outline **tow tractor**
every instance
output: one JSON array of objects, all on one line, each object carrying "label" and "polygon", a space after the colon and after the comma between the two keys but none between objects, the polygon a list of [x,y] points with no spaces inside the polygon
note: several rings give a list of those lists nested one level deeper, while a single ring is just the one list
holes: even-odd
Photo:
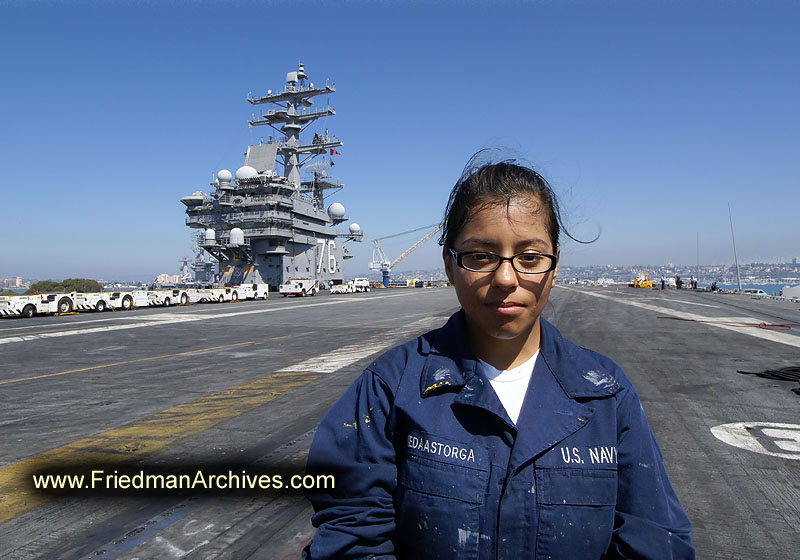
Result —
[{"label": "tow tractor", "polygon": [[639,273],[635,278],[632,287],[637,288],[653,288],[653,283],[648,277],[646,273]]},{"label": "tow tractor", "polygon": [[321,287],[319,281],[316,279],[301,278],[299,279],[290,279],[279,286],[279,293],[285,297],[292,295],[303,297],[307,295],[313,296],[320,291]]}]

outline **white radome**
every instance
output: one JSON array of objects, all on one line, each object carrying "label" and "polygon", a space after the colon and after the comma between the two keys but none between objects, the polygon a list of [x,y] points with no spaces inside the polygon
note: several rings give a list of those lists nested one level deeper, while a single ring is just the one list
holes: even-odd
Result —
[{"label": "white radome", "polygon": [[341,203],[335,202],[328,207],[327,214],[333,219],[342,219],[345,215],[345,208]]},{"label": "white radome", "polygon": [[215,241],[216,237],[215,231],[214,230],[209,228],[205,230],[204,235],[205,239],[207,242],[211,241]]},{"label": "white radome", "polygon": [[233,177],[232,173],[226,169],[222,169],[217,173],[217,178],[220,183],[230,183]]},{"label": "white radome", "polygon": [[230,232],[230,244],[235,245],[244,245],[244,234],[242,229],[238,228],[233,228]]},{"label": "white radome", "polygon": [[351,234],[355,234],[360,233],[361,229],[358,223],[353,223],[349,226],[349,230]]},{"label": "white radome", "polygon": [[242,180],[251,179],[258,176],[258,172],[253,167],[245,165],[239,168],[236,172],[235,177],[237,181]]}]

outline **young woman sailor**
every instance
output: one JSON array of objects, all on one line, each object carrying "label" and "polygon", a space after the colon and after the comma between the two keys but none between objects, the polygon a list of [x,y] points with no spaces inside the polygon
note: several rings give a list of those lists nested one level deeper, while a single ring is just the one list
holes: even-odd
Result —
[{"label": "young woman sailor", "polygon": [[316,512],[312,522],[318,529],[304,556],[313,559],[343,558],[488,559],[694,558],[689,522],[667,478],[660,451],[646,420],[637,393],[618,366],[610,359],[568,341],[540,316],[556,278],[559,250],[560,217],[554,195],[544,179],[533,170],[508,161],[469,168],[455,186],[448,203],[440,241],[448,278],[454,286],[462,308],[442,327],[387,352],[375,360],[327,413],[315,435],[308,458],[308,472],[336,476],[336,489],[308,495]]}]

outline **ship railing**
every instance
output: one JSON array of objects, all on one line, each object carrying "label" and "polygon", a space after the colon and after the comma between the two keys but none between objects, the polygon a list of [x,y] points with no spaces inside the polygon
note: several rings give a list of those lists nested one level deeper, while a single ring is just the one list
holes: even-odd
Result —
[{"label": "ship railing", "polygon": [[186,225],[196,224],[200,224],[205,226],[209,226],[217,224],[223,224],[227,221],[225,220],[213,215],[211,216],[191,216],[186,218]]},{"label": "ship railing", "polygon": [[291,117],[298,116],[312,116],[317,115],[324,116],[336,111],[328,104],[326,107],[313,110],[306,110],[305,108],[293,115],[288,114],[287,109],[272,109],[261,113],[260,117],[263,118],[274,116],[278,114],[286,114]]},{"label": "ship railing", "polygon": [[[334,143],[338,143],[341,141],[334,135],[327,135],[329,136],[317,135],[317,142],[312,141],[311,145],[322,144]],[[288,145],[285,139],[278,138],[270,136],[266,143],[274,145],[279,149],[286,148]]]},{"label": "ship railing", "polygon": [[205,215],[201,216],[190,216],[186,218],[187,225],[191,223],[195,223],[207,225],[213,224],[218,222],[223,223],[224,221],[213,215]]},{"label": "ship railing", "polygon": [[315,135],[314,140],[311,145],[320,144],[324,144],[340,142],[338,138],[334,135]]},{"label": "ship railing", "polygon": [[[336,92],[335,84],[328,84],[326,79],[326,82],[323,87],[311,87],[311,82],[308,86],[287,85],[279,92],[276,94],[269,93],[267,96],[263,96],[261,99],[278,96],[284,93],[293,93],[312,92],[326,90],[326,89],[330,92]],[[256,100],[251,91],[246,98],[251,102]]]},{"label": "ship railing", "polygon": [[187,226],[194,224],[200,224],[205,225],[210,224],[214,221],[213,217],[205,216],[190,216],[186,218],[185,222]]},{"label": "ship railing", "polygon": [[273,210],[268,210],[266,211],[240,212],[223,214],[219,218],[215,219],[210,216],[207,218],[213,218],[208,221],[218,221],[222,222],[229,221],[236,221],[260,219],[273,219],[290,221],[291,215],[289,212]]},{"label": "ship railing", "polygon": [[[288,224],[286,227],[251,228],[246,229],[246,235],[250,237],[262,237],[279,236],[288,238],[292,236],[292,232]],[[245,240],[248,240],[247,236]]]},{"label": "ship railing", "polygon": [[[274,205],[279,205],[283,203],[283,200],[280,195],[269,193],[271,194],[254,195],[247,198],[243,200],[242,204],[247,205],[254,204],[259,204],[268,203]],[[280,189],[285,189],[286,187],[281,186]]]},{"label": "ship railing", "polygon": [[288,212],[268,211],[263,211],[261,212],[245,212],[237,214],[237,217],[244,220],[265,219],[281,220],[290,221],[290,215]]},{"label": "ship railing", "polygon": [[[307,91],[314,91],[323,88],[313,88],[309,86],[311,85],[305,86],[298,86],[286,85],[281,93],[301,93]],[[328,86],[327,82],[325,85]]]},{"label": "ship railing", "polygon": [[248,200],[258,203],[270,203],[277,204],[283,201],[275,194],[265,194],[263,195],[257,195],[253,196]]},{"label": "ship railing", "polygon": [[[216,246],[226,247],[231,245],[229,236],[216,240]],[[239,246],[243,245],[250,246],[250,239],[247,237],[245,237],[242,244],[238,244]],[[249,232],[251,230],[248,230],[248,234]]]},{"label": "ship railing", "polygon": [[261,212],[247,212],[229,213],[224,215],[226,221],[233,222],[251,221],[252,220],[264,219],[290,221],[288,212],[265,211]]},{"label": "ship railing", "polygon": [[287,227],[291,225],[291,221],[289,212],[267,211],[262,212],[252,212],[232,213],[226,214],[220,217],[216,216],[191,216],[186,218],[185,222],[187,226],[193,224],[200,224],[206,226],[218,224],[223,225],[227,223],[238,223],[246,221],[263,220],[286,225]]},{"label": "ship railing", "polygon": [[329,105],[315,110],[308,110],[304,107],[300,114],[304,115],[327,114],[336,111]]}]

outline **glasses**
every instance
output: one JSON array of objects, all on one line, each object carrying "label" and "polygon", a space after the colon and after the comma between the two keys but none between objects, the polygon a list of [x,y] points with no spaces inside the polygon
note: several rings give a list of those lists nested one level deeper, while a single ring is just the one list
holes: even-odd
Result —
[{"label": "glasses", "polygon": [[530,252],[520,253],[507,258],[492,252],[484,251],[476,251],[456,252],[451,248],[447,248],[455,259],[458,266],[471,272],[492,272],[497,270],[503,261],[510,261],[515,271],[524,274],[542,274],[553,270],[557,263],[557,256],[549,254]]}]

